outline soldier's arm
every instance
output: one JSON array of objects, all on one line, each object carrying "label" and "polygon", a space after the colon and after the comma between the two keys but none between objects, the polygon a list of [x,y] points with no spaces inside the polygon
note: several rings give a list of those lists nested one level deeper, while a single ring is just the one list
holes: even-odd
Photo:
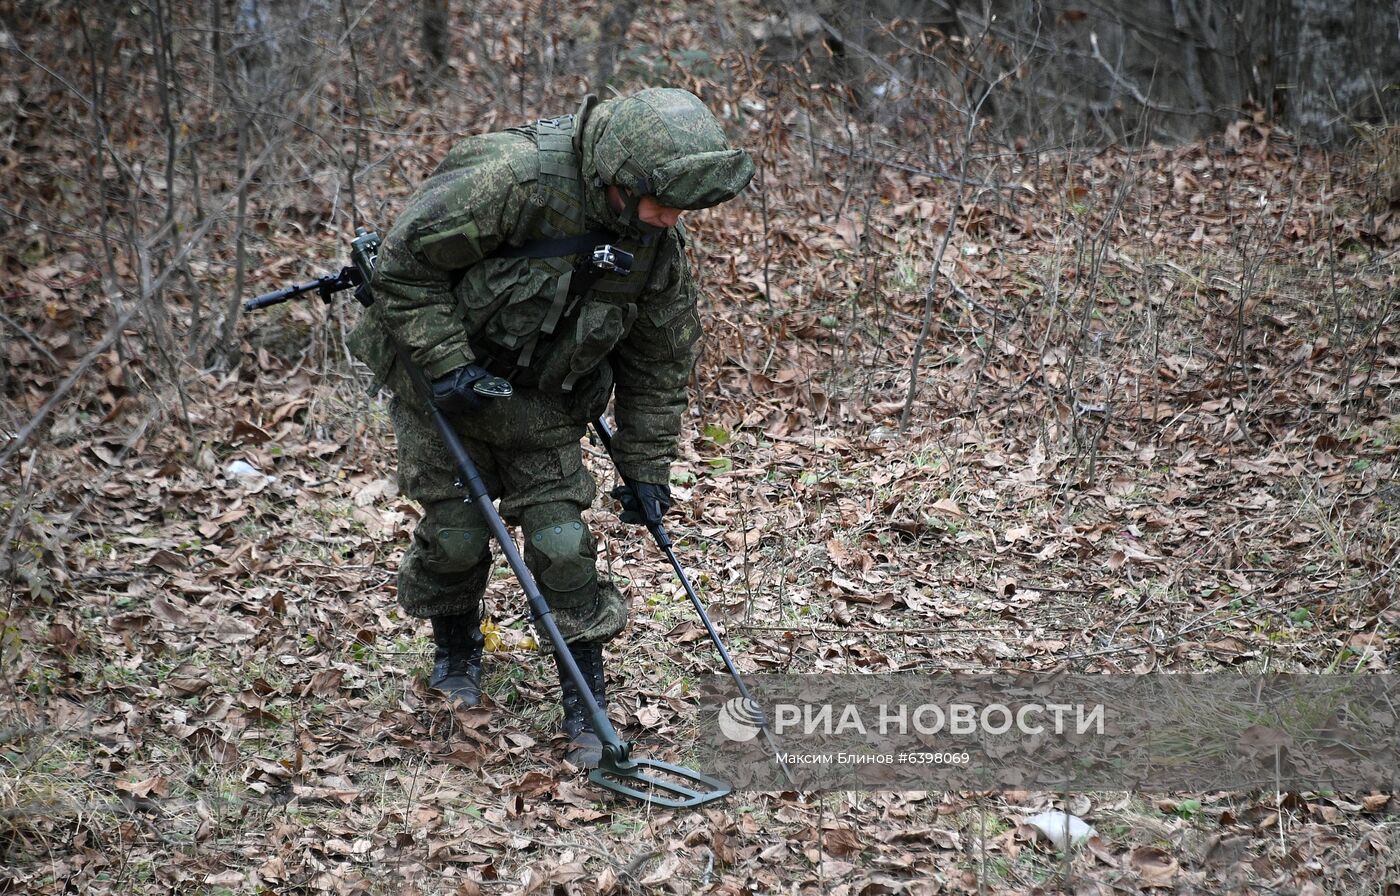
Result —
[{"label": "soldier's arm", "polygon": [[491,254],[515,232],[531,209],[527,186],[515,170],[529,160],[522,154],[502,154],[464,169],[439,170],[422,186],[384,239],[373,283],[376,311],[385,328],[410,350],[412,358],[432,380],[474,360],[452,288],[453,275]]},{"label": "soldier's arm", "polygon": [[668,483],[670,465],[676,455],[682,417],[687,404],[687,385],[697,357],[701,328],[698,315],[696,287],[680,239],[672,239],[670,268],[663,288],[644,297],[633,327],[611,356],[615,379],[617,429],[613,452],[620,474],[638,481],[661,484]]}]

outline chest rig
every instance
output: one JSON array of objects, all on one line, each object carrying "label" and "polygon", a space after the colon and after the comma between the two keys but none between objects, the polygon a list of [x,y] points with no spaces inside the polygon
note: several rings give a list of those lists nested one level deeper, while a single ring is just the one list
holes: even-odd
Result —
[{"label": "chest rig", "polygon": [[535,141],[538,152],[538,170],[530,200],[539,208],[528,240],[520,246],[503,247],[490,258],[519,259],[533,268],[547,270],[552,278],[541,294],[524,299],[533,303],[539,318],[538,326],[509,340],[515,344],[482,347],[502,373],[530,383],[532,367],[557,366],[553,359],[539,360],[544,353],[571,353],[569,367],[555,383],[567,392],[629,331],[637,316],[643,293],[663,287],[666,271],[658,269],[658,261],[666,258],[666,237],[662,234],[617,234],[587,227],[585,189],[589,189],[580,172],[578,117],[566,115],[512,130]]}]

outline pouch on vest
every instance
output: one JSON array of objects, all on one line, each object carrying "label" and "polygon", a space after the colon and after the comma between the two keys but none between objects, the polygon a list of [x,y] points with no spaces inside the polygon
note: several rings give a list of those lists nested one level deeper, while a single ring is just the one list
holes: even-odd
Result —
[{"label": "pouch on vest", "polygon": [[515,352],[540,329],[550,311],[558,275],[550,264],[519,259],[489,259],[467,269],[454,290],[462,315],[465,330],[508,354]]},{"label": "pouch on vest", "polygon": [[608,302],[596,300],[582,304],[570,326],[552,346],[549,355],[541,359],[540,376],[540,387],[549,391],[570,392],[579,380],[597,369],[626,334],[636,316],[635,305],[623,306]]}]

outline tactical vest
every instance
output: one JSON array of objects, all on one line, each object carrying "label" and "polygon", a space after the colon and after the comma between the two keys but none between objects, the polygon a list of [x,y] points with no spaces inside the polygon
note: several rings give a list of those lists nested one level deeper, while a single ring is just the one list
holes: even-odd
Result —
[{"label": "tactical vest", "polygon": [[575,138],[575,115],[564,115],[505,132],[531,139],[538,149],[538,172],[515,170],[522,189],[533,179],[532,201],[538,209],[523,247],[507,248],[461,272],[455,288],[472,340],[473,351],[492,371],[521,385],[568,392],[579,379],[593,371],[629,332],[647,293],[665,288],[674,251],[667,236],[601,235],[599,242],[608,242],[634,255],[632,271],[625,276],[614,273],[597,274],[586,262],[593,245],[582,248],[579,236],[587,233],[584,190],[593,188],[583,182]]}]

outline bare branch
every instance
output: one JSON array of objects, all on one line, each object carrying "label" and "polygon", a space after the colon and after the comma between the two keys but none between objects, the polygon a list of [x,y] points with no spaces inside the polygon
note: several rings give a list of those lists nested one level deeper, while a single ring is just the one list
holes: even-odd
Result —
[{"label": "bare branch", "polygon": [[1100,63],[1114,84],[1129,92],[1135,101],[1146,108],[1161,112],[1180,115],[1195,115],[1204,114],[1210,111],[1206,106],[1189,109],[1167,106],[1154,101],[1144,94],[1141,89],[1121,75],[1104,57],[1099,48],[1097,32],[1091,32],[1090,37],[1093,58]]},{"label": "bare branch", "polygon": [[[140,304],[133,304],[119,315],[97,346],[87,353],[74,371],[69,374],[29,422],[8,443],[0,454],[0,467],[4,466],[16,452],[25,445],[52,412],[69,394],[98,357],[110,349],[139,309]],[[168,278],[180,268],[185,258],[202,239],[221,215],[214,215],[207,218],[185,242],[164,270],[149,283],[143,285],[141,298],[148,300],[162,288]],[[273,153],[274,147],[269,145],[250,166],[234,190],[234,195],[226,199],[220,214],[236,200],[237,196],[257,174]]]}]

